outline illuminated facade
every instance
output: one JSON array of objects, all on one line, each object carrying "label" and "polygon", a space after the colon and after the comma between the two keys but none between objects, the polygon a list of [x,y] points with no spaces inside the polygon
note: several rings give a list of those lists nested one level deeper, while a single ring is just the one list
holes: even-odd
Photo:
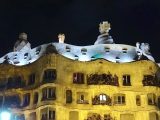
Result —
[{"label": "illuminated facade", "polygon": [[1,58],[0,59],[0,69],[1,73],[0,80],[0,104],[2,105],[1,110],[7,108],[11,111],[13,120],[159,120],[160,97],[160,73],[159,66],[154,61],[154,59],[148,51],[149,49],[149,45],[145,43],[137,43],[135,47],[133,46],[119,44],[115,44],[112,38],[108,33],[111,25],[107,22],[103,22],[100,26],[100,35],[94,45],[90,46],[75,46],[64,43],[64,34],[58,36],[62,42],[58,43],[51,43],[39,46],[31,50],[26,34],[21,34],[20,39],[15,43],[14,52],[9,53]]}]

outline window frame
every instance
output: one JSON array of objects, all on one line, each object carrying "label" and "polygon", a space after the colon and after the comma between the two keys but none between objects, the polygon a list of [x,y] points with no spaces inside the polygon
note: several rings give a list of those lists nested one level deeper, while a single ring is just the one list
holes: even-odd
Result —
[{"label": "window frame", "polygon": [[114,94],[113,96],[114,100],[113,98],[113,104],[116,105],[125,105],[126,103],[126,95],[124,94]]},{"label": "window frame", "polygon": [[122,85],[125,86],[131,86],[131,75],[127,74],[124,74],[122,77]]}]

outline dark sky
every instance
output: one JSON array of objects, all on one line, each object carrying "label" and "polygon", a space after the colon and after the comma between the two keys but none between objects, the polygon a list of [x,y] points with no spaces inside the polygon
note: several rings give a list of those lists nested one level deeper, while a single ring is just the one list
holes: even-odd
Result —
[{"label": "dark sky", "polygon": [[0,56],[2,56],[9,52],[12,48],[20,33],[23,32],[27,33],[28,37],[28,40],[33,48],[42,44],[59,41],[57,37],[59,33],[64,33],[66,36],[65,43],[81,46],[89,45],[93,45],[97,38],[99,34],[99,23],[104,21],[108,21],[111,25],[110,34],[116,44],[126,44],[135,46],[136,42],[142,42],[149,43],[151,48],[150,51],[156,60],[156,62],[160,62],[160,0],[43,0],[45,1],[39,0],[1,0],[0,3],[0,52]]}]

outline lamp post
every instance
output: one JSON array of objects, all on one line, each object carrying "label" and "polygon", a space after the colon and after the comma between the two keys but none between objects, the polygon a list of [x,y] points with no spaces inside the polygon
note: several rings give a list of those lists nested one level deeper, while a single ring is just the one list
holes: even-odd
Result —
[{"label": "lamp post", "polygon": [[0,115],[0,119],[1,118],[0,120],[6,120],[10,120],[11,115],[10,112],[6,111],[2,111]]}]

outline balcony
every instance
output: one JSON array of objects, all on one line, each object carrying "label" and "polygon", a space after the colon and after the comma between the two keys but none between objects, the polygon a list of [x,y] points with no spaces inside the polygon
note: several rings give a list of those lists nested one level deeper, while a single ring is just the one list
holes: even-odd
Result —
[{"label": "balcony", "polygon": [[89,104],[88,100],[77,100],[77,104]]},{"label": "balcony", "polygon": [[108,73],[109,74],[99,74],[101,75],[97,74],[93,74],[87,75],[87,84],[90,85],[108,85],[119,86],[118,80],[118,76],[114,75],[113,77],[112,74]]}]

